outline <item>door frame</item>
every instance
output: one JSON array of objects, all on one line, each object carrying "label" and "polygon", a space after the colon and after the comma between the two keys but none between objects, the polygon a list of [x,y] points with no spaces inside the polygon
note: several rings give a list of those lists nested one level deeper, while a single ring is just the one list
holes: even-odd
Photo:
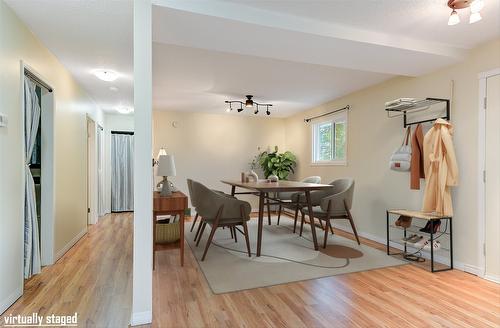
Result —
[{"label": "door frame", "polygon": [[487,84],[487,79],[500,74],[500,67],[478,74],[479,84],[478,111],[478,170],[477,174],[478,186],[478,260],[479,258],[478,267],[478,276],[485,279],[500,282],[492,277],[486,276],[486,256],[485,252],[486,242],[485,234],[486,218],[486,194],[485,196],[486,183],[485,179],[486,175],[486,110]]},{"label": "door frame", "polygon": [[[87,168],[86,172],[87,180],[87,224],[96,224],[98,220],[97,206],[98,202],[98,187],[97,164],[97,132],[98,124],[87,113],[86,118],[86,135],[87,157]],[[93,124],[93,130],[90,132],[89,124]],[[89,144],[92,139],[93,145]]]},{"label": "door frame", "polygon": [[[20,131],[22,143],[22,184],[25,185],[24,161],[25,151],[24,120],[25,120],[24,97],[24,89],[25,69],[35,76],[40,80],[51,88],[52,93],[42,89],[42,95],[41,99],[42,107],[41,115],[42,129],[42,148],[42,158],[41,175],[43,182],[41,188],[41,204],[40,209],[41,221],[39,234],[40,242],[40,257],[42,266],[53,265],[55,257],[54,251],[55,229],[55,153],[55,109],[56,89],[51,86],[47,79],[21,59],[20,64],[21,91],[20,93],[21,103],[21,110]],[[22,188],[21,197],[23,225],[21,243],[24,250],[24,218],[25,214],[24,203],[24,188]],[[22,274],[24,282],[24,261],[22,261]]]}]

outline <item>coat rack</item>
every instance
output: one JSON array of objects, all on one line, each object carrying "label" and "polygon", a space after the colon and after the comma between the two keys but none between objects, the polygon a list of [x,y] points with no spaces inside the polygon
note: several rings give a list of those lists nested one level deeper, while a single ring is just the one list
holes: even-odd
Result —
[{"label": "coat rack", "polygon": [[[450,120],[450,99],[432,98],[424,98],[426,99],[419,100],[413,103],[405,105],[398,106],[397,108],[386,108],[387,114],[389,118],[403,116],[404,129],[405,128],[412,125],[429,122],[434,122],[436,119],[441,118],[446,120]],[[446,105],[446,112],[445,116],[435,117],[434,118],[411,122],[408,122],[407,114],[409,114],[428,110],[432,106],[445,103]],[[399,113],[399,114],[391,116],[391,113]]]}]

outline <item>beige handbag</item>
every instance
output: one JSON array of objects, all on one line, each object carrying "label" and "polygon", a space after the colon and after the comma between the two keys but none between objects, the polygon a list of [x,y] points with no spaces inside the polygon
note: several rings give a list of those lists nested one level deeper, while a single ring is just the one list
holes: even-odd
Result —
[{"label": "beige handbag", "polygon": [[391,156],[390,163],[390,169],[397,171],[410,171],[411,163],[411,145],[409,145],[409,141],[411,132],[411,128],[409,125],[406,130],[405,137],[401,146],[396,150],[395,150]]}]

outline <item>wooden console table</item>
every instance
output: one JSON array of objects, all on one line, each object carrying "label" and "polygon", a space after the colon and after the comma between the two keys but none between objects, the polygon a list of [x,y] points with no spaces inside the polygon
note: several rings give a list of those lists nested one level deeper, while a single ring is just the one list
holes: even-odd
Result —
[{"label": "wooden console table", "polygon": [[157,248],[156,239],[156,232],[157,216],[164,215],[179,215],[180,221],[179,220],[180,232],[180,262],[182,267],[184,263],[184,223],[185,211],[188,207],[188,196],[179,191],[173,193],[169,196],[161,196],[159,192],[154,192],[153,195],[153,271],[155,268],[155,253]]}]

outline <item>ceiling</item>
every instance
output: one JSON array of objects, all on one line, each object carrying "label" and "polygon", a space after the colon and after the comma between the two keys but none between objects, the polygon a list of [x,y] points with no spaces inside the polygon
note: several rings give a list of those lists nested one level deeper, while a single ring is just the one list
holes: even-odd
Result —
[{"label": "ceiling", "polygon": [[[256,101],[274,103],[273,116],[286,116],[398,75],[418,76],[463,60],[471,48],[500,36],[500,0],[485,0],[485,7],[481,12],[484,20],[471,25],[466,22],[468,15],[462,14],[462,23],[455,26],[446,26],[450,11],[443,0],[383,0],[377,1],[363,0],[301,0],[278,1],[246,0],[152,0],[155,5],[153,12],[153,105],[155,110],[184,110],[223,113],[226,108],[224,100],[243,99],[245,94],[253,94]],[[51,0],[5,0],[43,42],[60,60],[104,110],[110,110],[119,105],[133,105],[132,0],[73,1]],[[121,78],[112,83],[99,81],[89,72],[96,68],[110,68],[122,74]],[[109,90],[112,85],[117,87],[118,91]]]}]

